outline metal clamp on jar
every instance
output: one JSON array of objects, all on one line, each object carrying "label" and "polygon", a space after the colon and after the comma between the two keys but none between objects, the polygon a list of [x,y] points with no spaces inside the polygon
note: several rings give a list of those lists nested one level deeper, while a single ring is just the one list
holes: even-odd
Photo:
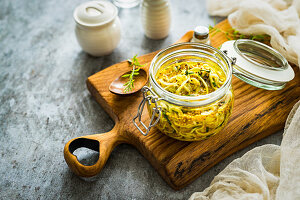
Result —
[{"label": "metal clamp on jar", "polygon": [[[294,72],[284,57],[280,55],[277,51],[268,46],[258,42],[250,40],[238,40],[225,42],[220,50],[205,44],[197,43],[182,43],[173,45],[163,50],[156,55],[151,63],[149,71],[150,76],[149,85],[143,88],[143,99],[139,106],[137,115],[133,118],[133,123],[143,135],[147,135],[152,127],[156,126],[160,131],[169,136],[176,139],[186,141],[197,141],[205,139],[221,131],[227,123],[232,111],[233,103],[233,93],[231,85],[232,73],[242,80],[254,86],[270,90],[275,90],[282,89],[288,81],[292,80],[294,76]],[[196,96],[183,96],[172,93],[166,90],[159,85],[155,77],[157,72],[162,66],[171,65],[179,61],[195,61],[204,62],[208,61],[218,66],[220,72],[225,74],[224,84],[213,92],[207,94]],[[141,120],[141,115],[146,104],[151,119],[148,127]],[[144,127],[146,131],[144,131],[139,127],[139,123]]]},{"label": "metal clamp on jar", "polygon": [[[141,90],[143,94],[143,99],[139,105],[137,115],[134,117],[133,122],[134,124],[142,134],[146,136],[149,132],[151,128],[157,124],[161,116],[161,106],[159,106],[157,102],[160,100],[153,91],[149,87],[145,86]],[[151,117],[150,124],[149,122],[148,128],[141,120],[141,118],[145,104],[146,103],[148,103],[150,106],[153,102],[154,106],[152,112],[154,113]],[[143,130],[139,128],[138,124],[134,121],[138,118],[139,123],[146,129],[146,132],[143,132]],[[154,119],[156,113],[158,116],[154,122]]]}]

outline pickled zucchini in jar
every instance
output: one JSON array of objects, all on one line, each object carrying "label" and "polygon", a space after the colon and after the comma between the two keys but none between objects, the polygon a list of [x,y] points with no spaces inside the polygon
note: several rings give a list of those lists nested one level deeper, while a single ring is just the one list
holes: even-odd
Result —
[{"label": "pickled zucchini in jar", "polygon": [[[231,114],[233,103],[233,93],[231,88],[221,98],[207,105],[196,107],[190,107],[174,104],[163,100],[156,102],[162,107],[160,120],[156,126],[160,131],[173,138],[186,141],[192,141],[205,139],[208,137],[217,133],[224,128]],[[226,75],[222,69],[215,63],[205,58],[202,58],[197,60],[189,59],[179,60],[175,62],[163,64],[156,73],[155,78],[157,82],[165,91],[181,96],[192,96],[194,97],[209,94],[219,89],[226,82]],[[148,108],[151,117],[154,105],[152,102]]]}]

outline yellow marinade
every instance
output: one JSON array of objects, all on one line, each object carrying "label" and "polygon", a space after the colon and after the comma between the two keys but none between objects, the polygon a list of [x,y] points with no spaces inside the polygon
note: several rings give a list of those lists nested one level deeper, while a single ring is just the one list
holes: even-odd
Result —
[{"label": "yellow marinade", "polygon": [[[205,139],[210,136],[222,130],[231,114],[233,103],[233,96],[231,88],[224,96],[211,104],[199,107],[190,107],[180,106],[163,101],[159,101],[158,103],[162,108],[162,115],[156,127],[169,136],[180,140],[189,141],[193,141]],[[223,85],[226,79],[226,76],[223,70],[215,63],[207,59],[204,58],[200,61],[182,61],[171,64],[167,64],[161,67],[157,72],[155,78],[158,84],[167,91],[182,96],[196,96],[208,94],[215,91]],[[152,116],[152,109],[154,105],[150,104],[148,110]]]}]

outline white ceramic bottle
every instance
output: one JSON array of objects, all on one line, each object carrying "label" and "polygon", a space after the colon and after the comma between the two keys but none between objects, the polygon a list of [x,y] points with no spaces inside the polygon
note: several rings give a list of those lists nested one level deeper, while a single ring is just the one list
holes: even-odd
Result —
[{"label": "white ceramic bottle", "polygon": [[75,32],[78,42],[84,51],[94,56],[100,56],[109,54],[116,48],[119,43],[121,35],[121,28],[120,21],[118,17],[118,11],[116,7],[111,3],[105,0],[99,0],[97,1],[92,1],[84,3],[78,6],[74,11],[73,15],[76,23]]},{"label": "white ceramic bottle", "polygon": [[171,21],[170,0],[143,0],[141,4],[141,16],[142,24],[145,34],[148,38],[155,39],[161,39],[167,37],[169,33],[171,22]]}]

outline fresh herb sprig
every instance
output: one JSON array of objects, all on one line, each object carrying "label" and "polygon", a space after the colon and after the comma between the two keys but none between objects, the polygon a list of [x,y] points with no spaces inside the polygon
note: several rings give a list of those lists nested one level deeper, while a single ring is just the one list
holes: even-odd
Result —
[{"label": "fresh herb sprig", "polygon": [[213,36],[218,33],[223,33],[228,40],[246,39],[256,40],[257,41],[265,43],[270,41],[270,36],[265,34],[257,35],[246,35],[242,34],[238,31],[234,29],[233,28],[228,31],[225,31],[215,26],[214,27],[210,25],[209,28],[211,36]]},{"label": "fresh herb sprig", "polygon": [[128,59],[128,63],[129,62],[132,69],[130,73],[122,75],[122,77],[127,78],[128,76],[128,81],[124,84],[125,88],[124,87],[124,92],[127,93],[133,90],[134,88],[134,76],[140,75],[139,74],[139,72],[140,68],[144,66],[140,64],[137,58],[137,53],[132,59]]}]

